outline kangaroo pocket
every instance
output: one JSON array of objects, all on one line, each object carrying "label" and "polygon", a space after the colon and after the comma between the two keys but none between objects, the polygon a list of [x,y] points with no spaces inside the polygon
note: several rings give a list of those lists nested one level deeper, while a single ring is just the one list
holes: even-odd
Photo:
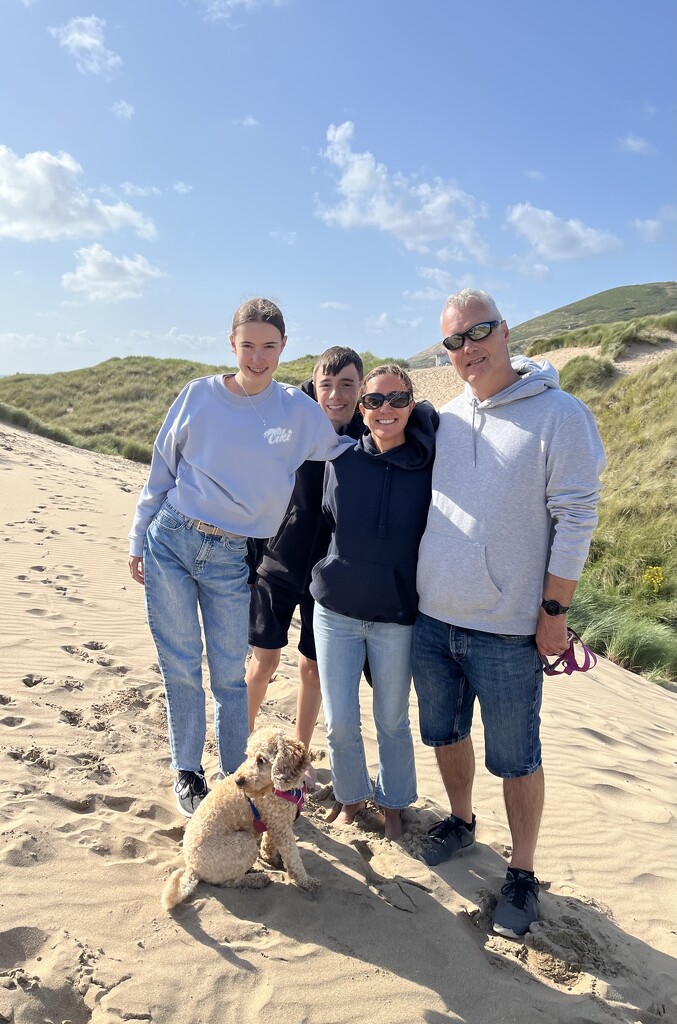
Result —
[{"label": "kangaroo pocket", "polygon": [[486,546],[441,532],[427,531],[420,548],[417,580],[422,609],[429,615],[440,618],[445,621],[452,621],[457,618],[465,620],[480,613],[493,612],[501,596],[501,592],[492,579],[487,566]]},{"label": "kangaroo pocket", "polygon": [[416,594],[407,595],[394,567],[351,558],[350,560],[329,556],[315,565],[310,591],[316,601],[330,610],[354,618],[367,621],[413,624],[416,612]]}]

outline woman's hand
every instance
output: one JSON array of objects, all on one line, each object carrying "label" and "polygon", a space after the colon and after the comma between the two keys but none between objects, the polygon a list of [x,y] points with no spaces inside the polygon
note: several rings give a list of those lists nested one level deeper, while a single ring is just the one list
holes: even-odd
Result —
[{"label": "woman's hand", "polygon": [[129,556],[129,568],[132,578],[141,585],[144,585],[144,577],[143,558],[139,556]]}]

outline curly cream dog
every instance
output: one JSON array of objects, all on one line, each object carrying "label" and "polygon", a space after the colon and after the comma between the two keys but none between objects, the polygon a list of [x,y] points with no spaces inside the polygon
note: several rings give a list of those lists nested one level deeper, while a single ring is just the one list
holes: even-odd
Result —
[{"label": "curly cream dog", "polygon": [[[219,885],[239,885],[249,888],[260,888],[272,881],[264,871],[250,871],[258,856],[272,865],[278,852],[292,881],[302,889],[313,891],[319,887],[319,882],[307,874],[303,866],[292,829],[297,812],[296,804],[282,794],[302,785],[303,775],[310,765],[310,759],[303,742],[289,738],[277,728],[260,728],[250,736],[246,751],[246,760],[234,774],[216,785],[198,807],[186,828],[183,843],[184,868],[177,869],[169,878],[162,895],[162,906],[168,912],[191,894],[200,880]],[[267,829],[264,833],[259,851],[258,841],[257,813]]]}]

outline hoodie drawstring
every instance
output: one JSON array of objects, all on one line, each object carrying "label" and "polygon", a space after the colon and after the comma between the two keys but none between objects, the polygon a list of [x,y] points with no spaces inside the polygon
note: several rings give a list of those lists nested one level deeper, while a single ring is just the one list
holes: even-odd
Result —
[{"label": "hoodie drawstring", "polygon": [[472,416],[471,429],[473,449],[473,467],[476,467],[476,440],[475,421],[478,403],[476,399],[472,399]]},{"label": "hoodie drawstring", "polygon": [[377,536],[380,538],[386,538],[388,534],[387,528],[388,522],[388,517],[389,495],[391,486],[392,468],[390,464],[387,464],[381,499],[381,506],[379,516],[379,523]]}]

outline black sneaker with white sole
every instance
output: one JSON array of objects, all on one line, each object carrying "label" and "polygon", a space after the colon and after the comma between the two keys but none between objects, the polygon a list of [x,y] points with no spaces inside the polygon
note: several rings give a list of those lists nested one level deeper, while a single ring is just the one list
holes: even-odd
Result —
[{"label": "black sneaker with white sole", "polygon": [[539,881],[532,872],[517,868],[510,867],[507,871],[506,880],[502,887],[494,914],[493,927],[494,932],[510,938],[520,939],[529,931],[530,927],[539,917]]},{"label": "black sneaker with white sole", "polygon": [[174,786],[177,807],[180,813],[186,817],[191,817],[208,792],[208,788],[202,767],[199,772],[187,771],[179,771],[177,780]]}]

